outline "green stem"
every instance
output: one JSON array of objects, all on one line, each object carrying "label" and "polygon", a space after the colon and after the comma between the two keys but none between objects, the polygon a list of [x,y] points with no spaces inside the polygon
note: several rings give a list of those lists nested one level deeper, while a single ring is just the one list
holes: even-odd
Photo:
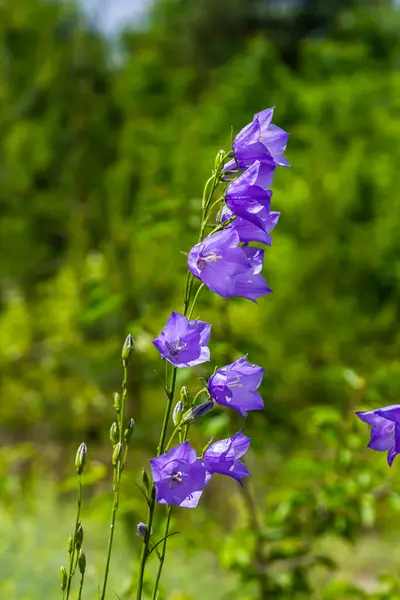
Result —
[{"label": "green stem", "polygon": [[103,585],[100,600],[104,600],[106,592],[114,536],[116,517],[119,505],[121,476],[126,456],[124,447],[123,446],[123,439],[124,417],[127,394],[127,362],[123,359],[123,375],[122,388],[121,409],[118,415],[119,443],[122,445],[117,463],[113,467],[113,500],[109,538],[108,543],[105,571]]},{"label": "green stem", "polygon": [[82,596],[82,593],[84,581],[84,572],[81,576],[79,592],[78,596],[78,600],[81,600]]},{"label": "green stem", "polygon": [[72,580],[74,572],[74,562],[76,547],[76,534],[78,527],[79,523],[81,506],[82,498],[82,486],[81,477],[78,473],[78,491],[77,512],[75,524],[73,544],[73,548],[70,557],[69,573],[68,576],[66,592],[66,600],[68,600],[70,592]]},{"label": "green stem", "polygon": [[172,510],[172,506],[167,506],[167,520],[165,529],[164,534],[164,540],[162,548],[161,556],[159,562],[155,583],[153,591],[152,600],[156,600],[157,598],[158,588],[161,576],[165,558],[166,550],[167,538],[169,530],[171,514]]},{"label": "green stem", "polygon": [[201,291],[204,287],[204,283],[201,283],[197,290],[190,309],[187,316],[188,320],[190,320],[192,316],[195,305],[198,299],[199,295]]},{"label": "green stem", "polygon": [[[150,493],[146,530],[140,556],[136,600],[141,600],[142,596],[144,572],[150,545],[151,526],[153,521],[155,506],[155,488],[153,482]],[[168,400],[164,415],[157,452],[157,456],[160,456],[168,447],[176,431],[174,431],[170,440],[165,449],[165,442],[174,396],[176,383],[177,367],[173,368],[170,385],[168,387],[168,364],[166,364],[166,378],[165,388]],[[219,172],[214,172],[205,185],[202,198],[202,215],[201,224],[198,241],[202,242],[207,223],[206,215],[214,193],[219,183]],[[189,311],[190,301],[193,287],[194,277],[188,270],[186,280],[184,298],[184,305],[183,314],[190,319],[203,284],[200,285],[193,300],[192,304]],[[153,599],[156,598],[158,586],[162,571],[165,556],[166,544],[165,538],[153,595]],[[171,508],[169,505],[168,510],[166,530],[165,536],[168,535],[168,531],[170,522]]]}]

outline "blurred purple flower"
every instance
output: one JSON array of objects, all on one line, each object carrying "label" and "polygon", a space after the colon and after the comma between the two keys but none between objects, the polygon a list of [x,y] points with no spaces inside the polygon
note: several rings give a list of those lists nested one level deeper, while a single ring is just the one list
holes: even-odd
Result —
[{"label": "blurred purple flower", "polygon": [[[236,217],[235,219],[227,228],[233,228],[238,232],[240,241],[243,242],[256,242],[263,243],[269,246],[272,246],[272,240],[270,234],[278,222],[280,216],[280,212],[274,212],[270,211],[270,199],[272,195],[272,191],[267,191],[267,196],[263,202],[264,206],[259,212],[257,216],[259,220],[258,226],[242,217]],[[234,216],[234,213],[225,205],[223,208],[221,215],[221,222],[224,222]]]},{"label": "blurred purple flower", "polygon": [[249,476],[249,472],[243,462],[238,459],[245,454],[252,440],[240,432],[233,436],[215,443],[210,446],[206,451],[203,458],[204,464],[207,471],[207,480],[212,474],[217,473],[229,476],[235,479],[240,483],[245,476]]},{"label": "blurred purple flower", "polygon": [[198,458],[195,451],[187,441],[170,450],[159,457],[150,460],[153,480],[155,485],[156,493],[156,500],[158,503],[174,505],[190,508],[196,507],[206,483],[206,471],[203,462]]},{"label": "blurred purple flower", "polygon": [[264,369],[256,365],[250,363],[246,360],[247,355],[234,362],[217,370],[208,381],[208,390],[212,399],[218,404],[231,407],[245,417],[247,416],[247,411],[263,409],[264,405],[261,395],[256,391],[260,385],[264,374]]},{"label": "blurred purple flower", "polygon": [[205,321],[195,320],[189,321],[186,317],[176,312],[172,312],[162,332],[153,342],[154,346],[159,350],[161,356],[177,367],[191,367],[210,360],[210,352],[207,346],[210,337],[211,325]]},{"label": "blurred purple flower", "polygon": [[231,160],[225,167],[226,170],[235,170],[237,167],[236,161],[241,169],[252,164],[257,160],[265,163],[271,166],[289,166],[288,161],[283,156],[290,135],[282,129],[271,123],[273,115],[274,108],[268,108],[254,115],[253,121],[242,129],[236,137],[233,144],[233,150],[237,161]]},{"label": "blurred purple flower", "polygon": [[[146,534],[147,528],[146,524],[142,522],[139,522],[136,527],[138,536],[144,538]],[[152,535],[152,530],[151,533]]]},{"label": "blurred purple flower", "polygon": [[388,451],[387,460],[390,467],[396,455],[400,453],[400,405],[392,405],[379,409],[368,411],[360,411],[355,414],[364,422],[371,425],[371,438],[368,447],[374,450],[383,451]]},{"label": "blurred purple flower", "polygon": [[240,296],[254,301],[260,297],[271,292],[260,272],[262,267],[259,261],[254,265],[253,253],[249,253],[239,246],[239,235],[235,229],[229,228],[211,235],[202,242],[194,246],[189,254],[188,263],[190,271],[206,285],[210,290],[223,297]]},{"label": "blurred purple flower", "polygon": [[269,203],[272,193],[267,188],[271,185],[273,176],[274,168],[271,169],[267,164],[255,161],[251,166],[229,184],[226,191],[226,203],[232,213],[252,223],[263,230],[266,216],[269,211]]}]

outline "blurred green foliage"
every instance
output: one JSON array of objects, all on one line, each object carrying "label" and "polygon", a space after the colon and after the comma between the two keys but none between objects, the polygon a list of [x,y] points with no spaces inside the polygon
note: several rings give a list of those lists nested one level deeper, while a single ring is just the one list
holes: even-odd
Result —
[{"label": "blurred green foliage", "polygon": [[[275,122],[292,133],[287,155],[294,168],[276,173],[272,208],[283,214],[266,255],[265,275],[274,292],[254,307],[243,301],[226,301],[204,294],[200,302],[201,317],[212,322],[212,363],[221,365],[248,352],[250,360],[267,368],[264,383],[265,413],[249,416],[245,429],[253,436],[252,482],[242,490],[232,482],[213,481],[197,511],[176,511],[175,524],[183,534],[170,542],[165,581],[169,600],[234,597],[238,600],[362,599],[395,600],[400,594],[397,580],[378,576],[400,562],[392,525],[398,518],[400,497],[395,468],[389,473],[383,456],[366,451],[367,430],[355,422],[353,410],[398,402],[400,390],[400,169],[400,14],[386,2],[278,3],[255,0],[158,0],[145,23],[125,31],[113,46],[70,5],[42,0],[7,0],[0,4],[0,437],[0,488],[4,514],[1,518],[0,592],[10,600],[50,596],[57,587],[61,549],[70,530],[49,531],[61,512],[74,501],[73,459],[77,444],[86,439],[90,458],[86,483],[87,551],[93,558],[88,586],[94,596],[101,569],[110,499],[108,430],[112,419],[112,392],[120,387],[120,345],[129,330],[137,341],[130,381],[130,412],[136,420],[135,447],[124,483],[120,543],[110,584],[129,589],[138,550],[134,524],[144,516],[143,501],[133,482],[154,450],[164,404],[161,362],[151,343],[172,309],[181,309],[187,251],[195,241],[202,188],[219,147],[229,148],[231,136],[264,107],[276,105]],[[244,426],[237,416],[218,411],[206,423],[206,435],[224,435]],[[201,366],[195,373],[179,372],[180,382],[193,386],[213,368]],[[370,552],[360,563],[349,558],[366,545]],[[31,558],[41,541],[40,569]],[[192,577],[196,566],[206,574]],[[193,438],[203,439],[198,428]]]}]

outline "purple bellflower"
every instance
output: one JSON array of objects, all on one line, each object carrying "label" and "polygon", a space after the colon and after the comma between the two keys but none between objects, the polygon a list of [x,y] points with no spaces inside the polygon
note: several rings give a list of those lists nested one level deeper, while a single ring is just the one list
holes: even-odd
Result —
[{"label": "purple bellflower", "polygon": [[206,471],[204,465],[201,460],[197,458],[195,450],[190,446],[189,442],[186,441],[158,457],[150,460],[152,475],[156,491],[156,502],[163,504],[167,504],[190,508],[196,507],[206,483]]},{"label": "purple bellflower", "polygon": [[[227,228],[233,228],[238,232],[239,236],[240,242],[257,242],[272,246],[272,241],[270,233],[274,228],[278,222],[280,216],[279,212],[270,211],[270,199],[272,195],[272,191],[267,191],[267,195],[264,203],[264,207],[258,214],[259,224],[257,225],[241,217],[236,217],[234,221]],[[221,215],[221,222],[224,222],[234,216],[234,213],[225,205],[223,208]]]},{"label": "purple bellflower", "polygon": [[367,411],[360,411],[355,414],[364,422],[371,425],[371,438],[368,447],[374,450],[383,451],[388,451],[387,460],[389,466],[392,466],[395,456],[400,453],[400,405],[392,405],[379,409]]},{"label": "purple bellflower", "polygon": [[254,115],[253,121],[242,129],[235,138],[233,145],[233,150],[237,161],[231,160],[225,167],[226,170],[235,170],[237,166],[237,162],[240,168],[244,168],[252,164],[258,160],[273,166],[289,166],[289,163],[283,155],[290,135],[282,129],[271,123],[273,115],[274,108],[268,108]]},{"label": "purple bellflower", "polygon": [[224,406],[228,406],[239,412],[242,416],[246,417],[249,410],[260,410],[264,408],[263,400],[260,394],[256,391],[260,385],[264,374],[264,369],[256,365],[250,363],[246,360],[247,356],[245,356],[226,366],[219,369],[212,375],[208,381],[208,390],[212,399],[217,403]]},{"label": "purple bellflower", "polygon": [[186,317],[176,312],[172,312],[162,332],[153,342],[154,346],[158,349],[162,357],[167,360],[176,367],[191,367],[206,362],[210,360],[210,352],[207,346],[210,337],[211,325],[206,322],[198,320],[189,321]]},{"label": "purple bellflower", "polygon": [[259,161],[256,161],[238,177],[229,184],[226,191],[226,203],[232,213],[252,223],[263,230],[266,216],[269,211],[269,203],[272,193],[267,188],[271,185],[273,177],[274,169],[268,165]]},{"label": "purple bellflower", "polygon": [[259,262],[255,265],[253,255],[239,246],[239,235],[234,228],[228,228],[210,235],[202,242],[194,246],[189,254],[188,263],[190,271],[206,285],[210,290],[219,295],[225,297],[240,296],[254,301],[260,297],[271,292],[267,285],[265,280],[260,273],[262,266]]},{"label": "purple bellflower", "polygon": [[206,451],[203,458],[204,464],[207,471],[207,480],[212,474],[217,473],[229,476],[235,479],[241,484],[244,477],[249,476],[249,472],[243,462],[238,459],[245,454],[252,440],[240,432],[235,435],[212,444]]}]

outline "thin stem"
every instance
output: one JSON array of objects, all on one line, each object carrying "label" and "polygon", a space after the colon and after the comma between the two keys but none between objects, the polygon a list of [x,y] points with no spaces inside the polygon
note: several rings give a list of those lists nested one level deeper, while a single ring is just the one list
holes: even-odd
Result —
[{"label": "thin stem", "polygon": [[82,573],[80,583],[79,593],[78,596],[78,600],[81,600],[82,596],[82,593],[84,581],[84,573]]},{"label": "thin stem", "polygon": [[169,440],[165,448],[165,452],[167,452],[168,451],[175,436],[182,427],[182,425],[180,422],[176,427],[171,435]]},{"label": "thin stem", "polygon": [[[137,587],[137,600],[141,600],[142,594],[145,566],[149,551],[151,533],[155,507],[155,488],[153,483],[151,490],[151,496],[148,510],[146,530],[141,552],[139,567],[139,575]],[[166,375],[165,385],[166,393],[168,398],[168,402],[165,411],[159,442],[157,449],[157,456],[160,456],[164,451],[165,440],[174,397],[176,383],[177,367],[173,368],[170,385],[168,385],[168,362],[166,365],[165,377]]]},{"label": "thin stem", "polygon": [[153,591],[152,600],[157,600],[158,587],[161,576],[165,558],[166,551],[166,547],[168,536],[172,507],[168,505],[167,510],[167,520],[164,535],[164,541],[162,549],[161,556],[158,567],[156,579]]},{"label": "thin stem", "polygon": [[73,544],[73,548],[70,557],[69,573],[68,576],[66,592],[66,600],[68,600],[70,592],[72,580],[74,573],[74,562],[76,547],[76,535],[79,523],[81,506],[82,498],[82,487],[81,476],[82,475],[78,474],[78,493],[77,508],[77,512],[74,531]]},{"label": "thin stem", "polygon": [[[150,490],[146,530],[140,556],[136,600],[141,600],[142,596],[144,574],[146,561],[150,550],[150,542],[151,528],[153,520],[155,507],[155,488],[153,483]],[[170,385],[168,385],[168,378],[169,366],[166,360],[166,370],[165,389],[168,400],[164,415],[157,451],[157,456],[160,456],[164,451],[168,449],[179,427],[175,429],[166,447],[165,442],[174,398],[176,382],[177,368],[173,368]],[[219,183],[220,170],[213,172],[212,176],[208,179],[205,185],[202,198],[202,212],[201,225],[198,239],[199,243],[203,240],[207,222],[206,216],[214,193]],[[193,286],[194,276],[189,270],[186,277],[184,297],[183,315],[190,319],[201,290],[204,284],[201,284],[197,290],[189,311],[189,309]],[[171,506],[168,506],[166,530],[164,537],[163,551],[161,555],[153,596],[153,600],[157,598],[157,592],[165,557],[166,543],[170,521],[171,511]],[[188,426],[185,427],[185,437],[187,436]]]},{"label": "thin stem", "polygon": [[190,320],[192,316],[196,302],[197,302],[199,295],[201,291],[204,287],[204,283],[201,283],[196,292],[195,296],[193,300],[192,305],[187,316],[188,320]]},{"label": "thin stem", "polygon": [[201,394],[206,393],[208,394],[208,390],[206,387],[197,392],[193,399],[193,403],[192,401],[193,407],[195,404],[197,399]]},{"label": "thin stem", "polygon": [[100,600],[104,600],[106,592],[113,543],[115,527],[116,517],[119,505],[121,476],[126,456],[126,449],[123,445],[123,434],[125,407],[127,396],[127,362],[123,359],[123,377],[122,386],[121,409],[118,415],[118,425],[119,435],[120,453],[116,465],[113,466],[113,493],[114,493],[111,517],[110,531],[108,543],[105,571],[103,585]]}]

